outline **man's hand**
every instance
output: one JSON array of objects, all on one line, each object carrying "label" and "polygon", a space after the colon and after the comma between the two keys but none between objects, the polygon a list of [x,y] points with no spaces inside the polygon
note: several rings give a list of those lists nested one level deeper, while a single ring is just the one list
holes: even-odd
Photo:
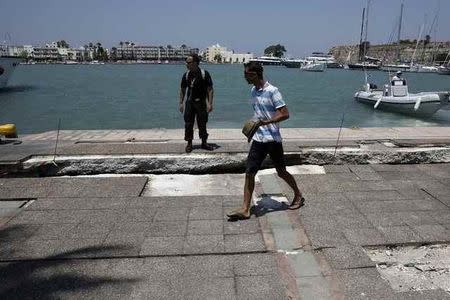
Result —
[{"label": "man's hand", "polygon": [[180,103],[179,106],[179,110],[182,114],[184,111],[184,107],[183,103]]},{"label": "man's hand", "polygon": [[207,112],[210,113],[213,109],[213,105],[208,102],[207,105]]}]

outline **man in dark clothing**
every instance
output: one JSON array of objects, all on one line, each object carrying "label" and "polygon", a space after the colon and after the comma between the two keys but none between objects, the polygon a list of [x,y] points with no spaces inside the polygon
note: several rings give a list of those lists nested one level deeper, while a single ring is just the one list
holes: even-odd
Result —
[{"label": "man in dark clothing", "polygon": [[[198,55],[192,53],[186,60],[186,64],[188,71],[183,75],[181,83],[179,109],[182,114],[184,111],[185,131],[185,139],[187,143],[185,150],[188,154],[192,151],[193,130],[195,119],[197,119],[197,124],[199,131],[199,136],[202,141],[201,148],[211,151],[213,147],[207,143],[208,134],[207,131],[206,124],[208,120],[208,115],[213,109],[213,85],[211,77],[208,71],[199,68],[199,64],[200,60]],[[183,105],[184,99],[186,99],[185,105]]]}]

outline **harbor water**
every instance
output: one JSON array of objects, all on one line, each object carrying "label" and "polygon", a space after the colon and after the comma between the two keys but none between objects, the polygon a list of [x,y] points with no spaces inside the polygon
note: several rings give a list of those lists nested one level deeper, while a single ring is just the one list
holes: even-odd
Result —
[{"label": "harbor water", "polygon": [[[16,124],[20,133],[36,133],[56,129],[59,118],[61,121],[61,129],[138,129],[161,128],[184,128],[183,117],[178,110],[179,88],[182,75],[186,69],[184,65],[162,64],[106,65],[22,65],[17,68],[7,87],[0,91],[0,124],[9,123]],[[354,93],[363,87],[364,79],[364,72],[339,69],[329,69],[322,73],[304,72],[299,70],[276,66],[265,66],[265,75],[270,82],[279,88],[288,106],[291,117],[282,126],[304,128],[339,127],[343,118],[343,127],[391,127],[450,126],[450,111],[439,111],[433,117],[421,118],[375,110],[371,107],[357,102],[353,98]],[[215,87],[214,110],[210,115],[208,126],[212,128],[240,128],[245,120],[252,116],[252,111],[248,101],[250,87],[243,78],[243,65],[201,65],[211,73]],[[450,90],[450,76],[431,74],[405,73],[411,92]],[[373,70],[369,75],[370,81],[381,87],[388,79],[388,73]]]}]

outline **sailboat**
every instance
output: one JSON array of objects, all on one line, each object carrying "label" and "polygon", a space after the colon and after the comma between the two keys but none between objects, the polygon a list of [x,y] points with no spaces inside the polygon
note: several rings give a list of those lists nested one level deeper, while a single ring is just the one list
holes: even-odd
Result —
[{"label": "sailboat", "polygon": [[438,74],[443,75],[450,75],[450,51],[449,51],[444,62],[438,69]]},{"label": "sailboat", "polygon": [[396,53],[396,57],[397,63],[391,64],[383,64],[383,66],[381,66],[381,70],[390,72],[401,71],[408,71],[410,68],[410,64],[400,63],[399,64],[400,58],[400,41],[402,24],[403,14],[404,3],[402,1],[401,6],[398,29],[397,40],[396,45],[397,43]]},{"label": "sailboat", "polygon": [[[371,69],[371,70],[375,69],[379,69],[379,60],[375,58],[367,56],[367,50],[368,43],[367,39],[368,25],[368,20],[370,0],[367,0],[367,10],[363,7],[362,19],[360,39],[359,50],[359,62],[352,64],[349,63],[348,66],[349,69],[357,69],[362,70]],[[363,36],[365,32],[364,42],[363,40]]]}]

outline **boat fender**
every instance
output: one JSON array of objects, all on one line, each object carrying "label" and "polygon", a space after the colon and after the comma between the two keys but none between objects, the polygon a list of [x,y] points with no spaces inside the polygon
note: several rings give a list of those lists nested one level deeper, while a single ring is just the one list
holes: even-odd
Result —
[{"label": "boat fender", "polygon": [[374,106],[374,109],[378,109],[377,108],[381,102],[382,98],[381,96],[377,101]]},{"label": "boat fender", "polygon": [[417,111],[419,109],[421,102],[422,98],[420,96],[416,101],[415,105],[414,106],[414,111]]}]

